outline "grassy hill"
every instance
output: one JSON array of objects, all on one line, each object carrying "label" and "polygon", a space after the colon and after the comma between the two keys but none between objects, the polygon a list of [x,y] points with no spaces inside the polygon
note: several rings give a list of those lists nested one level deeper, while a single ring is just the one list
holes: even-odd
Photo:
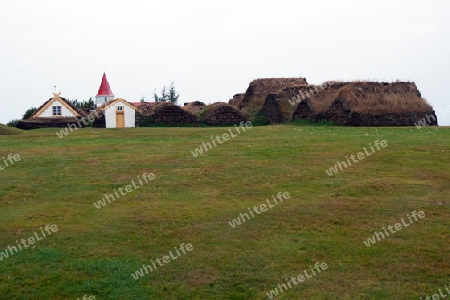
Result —
[{"label": "grassy hill", "polygon": [[[120,130],[90,129],[79,130],[62,139],[56,136],[56,129],[33,130],[25,135],[0,137],[0,157],[19,153],[22,160],[0,171],[0,254],[19,241],[41,233],[40,227],[55,223],[59,230],[0,262],[0,288],[2,299],[75,299],[92,294],[98,299],[268,299],[267,293],[290,278],[301,275],[317,262],[328,264],[326,270],[282,292],[277,299],[419,299],[421,295],[432,295],[448,283],[450,244],[449,224],[450,128],[356,128],[287,124],[248,129],[196,158],[190,153],[204,142],[211,142],[210,137],[227,133],[228,128],[140,128]],[[385,227],[407,220],[413,211],[424,211],[425,217],[369,247],[363,242]],[[326,172],[337,163],[370,147],[376,141],[386,140],[388,146],[330,177]],[[114,194],[144,173],[155,173],[156,178],[99,209],[93,205],[106,194]],[[228,223],[255,206],[271,201],[278,192],[289,192],[290,198],[234,227]],[[182,243],[192,244],[193,250],[172,259],[137,281],[130,274],[178,249]]]},{"label": "grassy hill", "polygon": [[1,124],[0,125],[0,135],[15,135],[22,134],[25,132],[21,130],[16,128],[11,127]]}]

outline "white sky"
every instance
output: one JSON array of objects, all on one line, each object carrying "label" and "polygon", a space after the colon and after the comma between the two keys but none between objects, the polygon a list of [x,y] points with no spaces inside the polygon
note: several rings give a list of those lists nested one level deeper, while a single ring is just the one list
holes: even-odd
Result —
[{"label": "white sky", "polygon": [[[181,95],[180,103],[197,100],[209,103],[229,100],[234,94],[244,92],[251,80],[268,77],[306,77],[309,83],[317,84],[334,79],[352,80],[361,79],[393,81],[397,79],[415,81],[422,94],[437,112],[449,105],[446,87],[449,79],[450,29],[450,1],[442,0],[419,1],[413,0],[372,1],[356,0],[326,1],[251,0],[203,1],[196,0],[186,1],[175,0],[147,1],[133,0],[113,1],[0,0],[0,88],[4,105],[0,115],[0,124],[21,117],[27,108],[39,106],[51,97],[54,84],[65,98],[85,100],[96,95],[105,69],[114,95],[135,103],[144,95],[150,99],[155,88],[159,89],[173,81]],[[450,125],[450,112],[438,114],[439,125]]]}]

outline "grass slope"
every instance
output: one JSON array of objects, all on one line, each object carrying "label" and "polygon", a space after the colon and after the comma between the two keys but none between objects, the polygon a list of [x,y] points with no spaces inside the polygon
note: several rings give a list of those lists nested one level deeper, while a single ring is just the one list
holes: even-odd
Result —
[{"label": "grass slope", "polygon": [[23,134],[24,132],[25,131],[15,128],[11,127],[1,124],[0,125],[0,135],[14,135]]},{"label": "grass slope", "polygon": [[[287,125],[255,127],[196,158],[190,152],[212,136],[225,134],[228,128],[142,128],[119,130],[91,129],[79,130],[62,139],[56,136],[56,129],[33,130],[25,135],[0,137],[0,156],[18,153],[22,160],[0,172],[0,251],[17,240],[30,237],[45,224],[57,224],[59,230],[36,244],[0,262],[0,293],[2,299],[75,299],[94,294],[98,299],[265,299],[268,291],[292,276],[297,276],[317,262],[327,262],[328,269],[283,293],[278,299],[419,299],[419,295],[431,295],[448,283],[450,246],[449,226],[450,128],[361,128]],[[290,192],[291,198],[234,229],[228,222],[280,191]],[[146,172],[154,172],[156,180],[97,210],[93,203]],[[393,225],[415,210],[424,210],[426,217],[370,247],[362,242],[385,226]],[[386,140],[389,146],[331,177],[324,171],[351,154],[356,154],[376,140]],[[182,243],[192,243],[194,249],[136,281],[130,275],[153,259],[161,258]]]}]

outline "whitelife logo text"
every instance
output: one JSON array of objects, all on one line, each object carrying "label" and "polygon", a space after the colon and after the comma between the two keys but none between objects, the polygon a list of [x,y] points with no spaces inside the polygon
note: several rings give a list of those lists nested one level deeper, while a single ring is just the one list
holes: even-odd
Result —
[{"label": "whitelife logo text", "polygon": [[46,237],[58,231],[58,228],[56,224],[51,225],[47,224],[49,225],[46,225],[44,230],[41,226],[40,231],[41,229],[40,235],[37,231],[33,233],[35,234],[27,239],[21,239],[20,242],[16,239],[17,246],[8,246],[6,251],[0,251],[0,260],[1,262],[4,258],[8,258],[11,254],[11,256],[26,248],[28,248],[33,245],[38,241],[42,240]]}]

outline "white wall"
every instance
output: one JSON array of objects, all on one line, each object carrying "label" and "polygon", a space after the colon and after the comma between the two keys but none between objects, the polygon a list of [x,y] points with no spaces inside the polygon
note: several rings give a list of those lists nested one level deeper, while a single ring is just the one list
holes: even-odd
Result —
[{"label": "white wall", "polygon": [[[99,106],[108,101],[114,99],[114,96],[96,96],[96,105]],[[105,99],[106,97],[106,101]]]},{"label": "white wall", "polygon": [[[48,107],[39,117],[45,117],[49,118],[54,117],[75,117],[78,115],[75,115],[70,111],[58,100],[56,100],[53,104]],[[54,116],[53,113],[53,106],[61,106],[61,115],[59,116]]]},{"label": "white wall", "polygon": [[124,107],[124,111],[125,125],[126,128],[135,127],[135,110],[131,108],[120,101],[115,103],[106,110],[104,111],[106,126],[106,128],[116,128],[116,107],[118,106],[122,106]]}]

